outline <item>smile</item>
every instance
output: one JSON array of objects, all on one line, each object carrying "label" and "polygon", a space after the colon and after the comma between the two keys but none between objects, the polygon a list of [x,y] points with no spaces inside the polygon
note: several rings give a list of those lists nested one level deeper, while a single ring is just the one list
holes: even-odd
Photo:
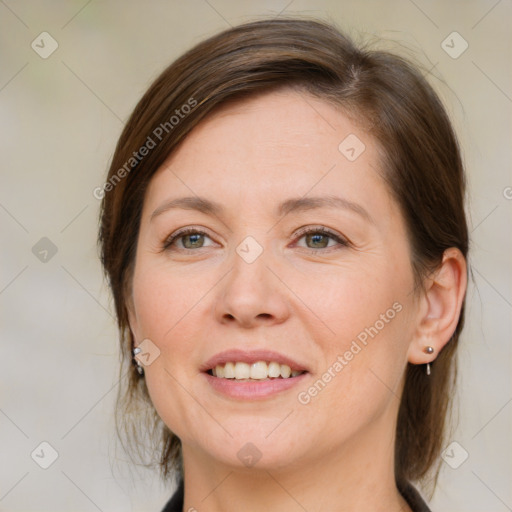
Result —
[{"label": "smile", "polygon": [[281,393],[296,386],[310,375],[310,370],[306,365],[291,357],[272,350],[264,349],[243,350],[236,348],[217,353],[198,368],[208,387],[216,393],[228,398],[246,401],[266,399]]},{"label": "smile", "polygon": [[251,364],[243,362],[228,362],[224,364],[219,364],[207,372],[211,375],[218,378],[241,380],[256,380],[279,379],[285,379],[297,377],[305,372],[297,370],[292,371],[290,366],[273,361],[268,362],[264,361],[258,361]]}]

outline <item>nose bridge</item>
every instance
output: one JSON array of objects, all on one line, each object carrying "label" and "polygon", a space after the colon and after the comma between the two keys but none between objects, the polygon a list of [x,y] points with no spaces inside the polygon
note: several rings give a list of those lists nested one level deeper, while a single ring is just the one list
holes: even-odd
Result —
[{"label": "nose bridge", "polygon": [[288,303],[285,291],[282,284],[268,267],[276,266],[268,242],[268,237],[258,236],[259,240],[254,236],[248,235],[236,247],[231,256],[231,271],[223,282],[222,292],[218,298],[216,307],[218,319],[224,322],[228,320],[236,321],[247,327],[262,321],[271,322],[282,322],[288,315]]}]

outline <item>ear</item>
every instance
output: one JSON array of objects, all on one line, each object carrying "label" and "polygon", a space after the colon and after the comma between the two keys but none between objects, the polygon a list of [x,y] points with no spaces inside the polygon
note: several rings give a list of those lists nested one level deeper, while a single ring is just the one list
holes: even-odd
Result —
[{"label": "ear", "polygon": [[[466,260],[458,248],[449,248],[444,252],[441,264],[425,284],[425,291],[420,300],[419,315],[417,325],[408,353],[408,362],[415,364],[425,364],[433,361],[451,338],[457,326],[467,285],[467,267]],[[429,346],[434,349],[433,353],[426,353],[425,348]]]}]

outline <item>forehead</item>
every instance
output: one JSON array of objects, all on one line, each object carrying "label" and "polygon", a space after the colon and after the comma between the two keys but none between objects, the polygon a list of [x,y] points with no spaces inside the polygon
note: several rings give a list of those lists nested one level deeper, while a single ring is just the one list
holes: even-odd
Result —
[{"label": "forehead", "polygon": [[257,161],[260,168],[270,159],[300,160],[300,156],[306,154],[317,161],[338,158],[340,137],[358,131],[360,136],[365,137],[355,125],[342,111],[331,104],[305,93],[290,89],[285,89],[257,95],[248,99],[239,100],[223,105],[210,115],[193,130],[188,139],[189,144],[185,143],[175,157],[171,157],[170,161],[201,154],[199,145],[206,145],[210,155],[227,159],[241,158],[250,164],[250,158]]},{"label": "forehead", "polygon": [[223,105],[193,129],[184,141],[159,169],[151,181],[147,194],[151,206],[171,195],[221,196],[221,201],[251,204],[260,208],[266,204],[281,202],[283,197],[339,192],[360,200],[372,193],[374,201],[379,194],[388,194],[379,173],[378,148],[373,138],[362,130],[339,109],[328,103],[305,93],[293,90],[279,90]]}]

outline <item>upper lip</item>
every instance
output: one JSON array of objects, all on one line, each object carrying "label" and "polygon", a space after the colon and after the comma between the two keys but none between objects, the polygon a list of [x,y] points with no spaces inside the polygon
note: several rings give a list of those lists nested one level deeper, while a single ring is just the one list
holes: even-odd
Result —
[{"label": "upper lip", "polygon": [[248,351],[237,349],[231,349],[219,353],[207,360],[200,368],[201,372],[206,372],[219,365],[223,365],[229,362],[244,362],[248,364],[256,363],[260,361],[273,362],[289,366],[292,371],[308,371],[305,365],[302,364],[289,357],[274,351],[261,349]]}]

